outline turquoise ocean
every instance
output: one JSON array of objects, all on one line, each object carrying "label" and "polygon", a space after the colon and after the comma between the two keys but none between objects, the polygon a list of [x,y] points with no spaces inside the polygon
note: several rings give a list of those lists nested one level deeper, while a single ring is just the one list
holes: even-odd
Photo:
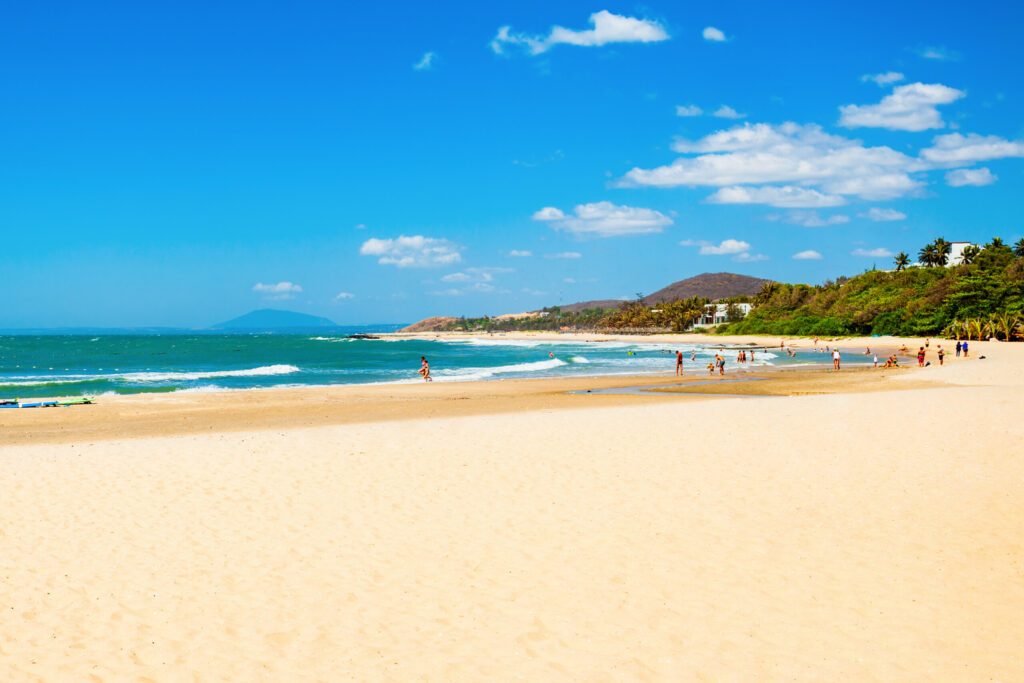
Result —
[{"label": "turquoise ocean", "polygon": [[[185,391],[205,391],[292,386],[416,382],[420,356],[428,357],[436,382],[515,378],[629,374],[673,374],[675,349],[684,351],[686,373],[703,373],[709,360],[721,347],[695,344],[557,341],[515,341],[498,336],[468,340],[352,339],[341,333],[318,333],[298,334],[116,334],[20,335],[0,336],[0,399]],[[743,372],[770,366],[787,367],[831,362],[827,354],[801,350],[794,359],[779,349],[757,351],[754,363],[737,364],[736,351],[726,344],[727,372]],[[849,353],[843,362],[864,363],[870,359]]]}]

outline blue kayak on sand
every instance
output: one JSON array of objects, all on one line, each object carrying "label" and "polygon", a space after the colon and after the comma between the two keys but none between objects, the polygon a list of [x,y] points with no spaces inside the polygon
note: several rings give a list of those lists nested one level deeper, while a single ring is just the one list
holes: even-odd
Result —
[{"label": "blue kayak on sand", "polygon": [[34,408],[57,407],[66,407],[74,405],[83,405],[92,404],[93,400],[89,397],[83,397],[71,399],[24,402],[17,400],[0,400],[0,409],[7,408]]}]

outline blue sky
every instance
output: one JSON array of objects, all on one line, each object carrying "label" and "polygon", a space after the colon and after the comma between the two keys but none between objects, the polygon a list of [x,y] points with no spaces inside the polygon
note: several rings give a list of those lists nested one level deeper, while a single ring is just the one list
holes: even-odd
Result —
[{"label": "blue sky", "polygon": [[1024,232],[1020,202],[1024,165],[1023,7],[1016,3],[859,3],[855,9],[830,3],[444,3],[97,3],[24,3],[8,8],[0,33],[0,278],[0,326],[205,326],[258,307],[280,307],[327,316],[342,323],[403,322],[429,315],[513,312],[586,299],[627,297],[703,271],[731,271],[788,281],[816,282],[891,263],[890,253],[915,250],[938,235],[953,240],[1018,239]]}]

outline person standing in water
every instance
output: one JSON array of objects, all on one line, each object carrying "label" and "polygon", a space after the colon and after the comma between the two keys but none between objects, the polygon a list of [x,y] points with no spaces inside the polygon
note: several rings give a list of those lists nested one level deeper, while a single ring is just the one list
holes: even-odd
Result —
[{"label": "person standing in water", "polygon": [[837,347],[832,353],[834,370],[839,371],[841,368],[841,356],[840,352]]},{"label": "person standing in water", "polygon": [[681,376],[683,373],[683,355],[681,351],[677,349],[676,354],[676,376]]},{"label": "person standing in water", "polygon": [[418,372],[422,376],[425,381],[432,381],[430,374],[430,370],[429,363],[425,357],[426,356],[421,356],[421,367]]}]

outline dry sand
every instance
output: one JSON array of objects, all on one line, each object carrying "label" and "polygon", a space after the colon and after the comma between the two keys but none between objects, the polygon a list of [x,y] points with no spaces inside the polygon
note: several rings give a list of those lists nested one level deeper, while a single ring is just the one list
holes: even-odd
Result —
[{"label": "dry sand", "polygon": [[[572,396],[525,382],[416,388],[439,396],[401,396],[406,411],[388,417],[390,388],[378,388],[380,419],[360,423],[338,418],[373,397],[346,401],[317,388],[300,400],[349,406],[310,426],[276,423],[272,402],[219,424],[205,417],[239,401],[223,394],[189,413],[165,397],[125,402],[129,414],[148,404],[148,429],[132,433],[124,414],[92,412],[104,429],[85,440],[66,430],[39,433],[37,442],[0,448],[0,680],[616,680],[998,680],[1024,680],[1024,428],[1020,420],[1024,345],[978,344],[971,351],[989,358],[888,374],[881,386],[848,393],[833,379],[787,379],[820,395],[774,397]],[[38,415],[88,415],[96,406]],[[449,412],[451,406],[476,402],[487,409]],[[5,415],[0,435],[19,432]],[[851,376],[849,389],[877,380]]]}]

